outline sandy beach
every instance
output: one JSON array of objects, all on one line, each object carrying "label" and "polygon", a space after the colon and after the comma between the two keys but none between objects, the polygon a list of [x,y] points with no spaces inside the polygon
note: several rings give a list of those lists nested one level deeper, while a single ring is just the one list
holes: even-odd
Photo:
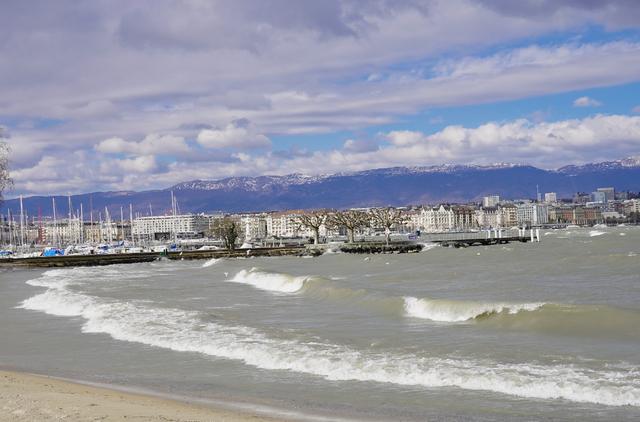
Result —
[{"label": "sandy beach", "polygon": [[76,421],[224,421],[232,422],[254,421],[275,421],[275,419],[253,414],[200,406],[167,399],[78,384],[44,376],[5,371],[0,371],[0,421],[46,421],[53,420]]}]

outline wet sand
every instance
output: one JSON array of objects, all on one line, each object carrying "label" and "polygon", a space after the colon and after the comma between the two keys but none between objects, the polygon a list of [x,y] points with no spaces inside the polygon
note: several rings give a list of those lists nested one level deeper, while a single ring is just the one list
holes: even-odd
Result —
[{"label": "wet sand", "polygon": [[0,421],[48,421],[53,420],[76,421],[222,421],[230,422],[259,421],[277,421],[275,419],[256,414],[213,408],[156,397],[70,382],[44,376],[5,371],[0,371]]}]

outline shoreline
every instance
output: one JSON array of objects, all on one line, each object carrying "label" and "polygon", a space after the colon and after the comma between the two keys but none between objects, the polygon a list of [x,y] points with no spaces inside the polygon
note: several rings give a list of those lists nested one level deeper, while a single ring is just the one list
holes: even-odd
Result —
[{"label": "shoreline", "polygon": [[284,410],[280,416],[275,408],[270,416],[267,408],[263,409],[257,406],[229,403],[225,404],[210,400],[165,395],[141,389],[102,384],[49,376],[0,368],[0,422],[11,421],[54,420],[77,421],[97,420],[104,421],[147,420],[190,421],[262,422],[289,421],[302,418],[302,415],[288,414]]}]

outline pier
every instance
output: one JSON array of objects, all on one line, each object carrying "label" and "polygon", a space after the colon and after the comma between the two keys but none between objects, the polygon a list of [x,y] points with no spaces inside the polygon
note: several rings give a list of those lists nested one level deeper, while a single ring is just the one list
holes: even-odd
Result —
[{"label": "pier", "polygon": [[187,260],[221,258],[231,258],[258,256],[274,256],[301,255],[306,249],[302,246],[286,246],[284,247],[242,249],[228,250],[224,249],[208,250],[173,251],[130,253],[125,253],[78,255],[69,255],[48,257],[6,258],[0,260],[0,267],[38,267],[49,268],[83,266],[96,266],[150,262],[162,259],[179,260]]},{"label": "pier", "polygon": [[421,235],[421,240],[431,243],[437,243],[443,246],[453,247],[458,248],[465,247],[486,245],[505,244],[512,242],[540,242],[540,228],[535,229],[492,229],[475,232],[445,233],[427,234]]}]

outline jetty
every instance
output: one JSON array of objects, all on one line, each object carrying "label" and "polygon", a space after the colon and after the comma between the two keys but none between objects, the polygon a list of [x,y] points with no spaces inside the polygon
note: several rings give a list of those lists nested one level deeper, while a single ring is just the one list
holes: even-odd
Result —
[{"label": "jetty", "polygon": [[380,242],[357,242],[353,243],[346,243],[340,246],[339,250],[345,253],[368,254],[377,254],[381,253],[385,254],[394,253],[414,253],[419,252],[424,248],[424,244],[413,242],[392,242],[388,244]]},{"label": "jetty", "polygon": [[0,267],[40,267],[49,268],[83,266],[100,266],[118,264],[124,264],[148,262],[165,259],[174,260],[187,260],[238,257],[302,255],[305,250],[304,246],[285,246],[281,247],[259,248],[242,248],[231,250],[224,249],[206,250],[172,251],[128,253],[86,254],[69,255],[45,257],[43,256],[19,258],[4,258],[0,260]]},{"label": "jetty", "polygon": [[419,238],[423,241],[430,243],[437,243],[442,246],[460,248],[475,246],[505,244],[512,242],[540,242],[540,228],[534,229],[492,229],[474,232],[437,233],[431,234],[424,234]]}]

